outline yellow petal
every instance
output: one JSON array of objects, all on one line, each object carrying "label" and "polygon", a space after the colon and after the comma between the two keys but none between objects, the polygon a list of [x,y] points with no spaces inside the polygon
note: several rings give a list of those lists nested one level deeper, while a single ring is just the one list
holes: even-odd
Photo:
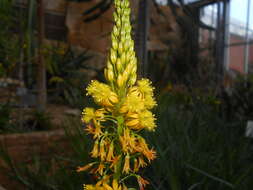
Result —
[{"label": "yellow petal", "polygon": [[131,127],[136,125],[139,124],[139,120],[138,119],[135,119],[131,120],[127,122],[126,123],[127,126]]},{"label": "yellow petal", "polygon": [[106,190],[115,190],[107,184],[103,184],[103,186],[105,189]]},{"label": "yellow petal", "polygon": [[136,113],[130,112],[126,114],[128,115],[127,116],[128,118],[132,118],[137,119],[138,118],[138,114]]},{"label": "yellow petal", "polygon": [[113,181],[112,185],[114,190],[117,190],[118,188],[118,183],[116,179],[113,179]]}]

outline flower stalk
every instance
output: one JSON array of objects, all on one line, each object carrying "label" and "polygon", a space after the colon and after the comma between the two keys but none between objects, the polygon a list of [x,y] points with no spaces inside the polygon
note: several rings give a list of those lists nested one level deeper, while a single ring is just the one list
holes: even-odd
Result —
[{"label": "flower stalk", "polygon": [[155,121],[155,117],[150,110],[157,104],[154,99],[153,88],[150,81],[146,79],[137,80],[137,60],[134,49],[134,42],[131,37],[130,11],[129,0],[114,0],[115,10],[113,15],[115,23],[111,36],[112,43],[104,73],[106,79],[106,83],[102,83],[98,81],[93,80],[87,88],[87,95],[92,96],[96,104],[100,106],[100,109],[89,108],[89,107],[84,108],[82,115],[82,120],[86,125],[86,132],[92,136],[94,140],[94,144],[92,149],[90,155],[95,161],[77,169],[77,171],[88,171],[94,175],[98,179],[96,184],[84,184],[84,190],[127,190],[126,178],[135,177],[140,188],[140,190],[144,190],[144,188],[149,182],[143,178],[138,174],[139,170],[156,158],[156,152],[148,146],[144,138],[138,133],[143,130],[154,131],[156,127]]}]

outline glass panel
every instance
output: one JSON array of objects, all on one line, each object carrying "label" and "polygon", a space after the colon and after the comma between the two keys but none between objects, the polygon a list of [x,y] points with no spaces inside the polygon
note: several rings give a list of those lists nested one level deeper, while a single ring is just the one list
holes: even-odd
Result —
[{"label": "glass panel", "polygon": [[211,4],[213,5],[205,6],[206,7],[202,8],[201,13],[201,20],[204,24],[214,27],[216,27],[217,23],[217,4]]},{"label": "glass panel", "polygon": [[249,24],[250,22],[250,29],[252,30],[251,34],[253,35],[253,0],[251,0],[250,5],[250,19]]},{"label": "glass panel", "polygon": [[201,0],[184,0],[184,2],[185,4],[190,3],[196,2]]},{"label": "glass panel", "polygon": [[247,10],[248,0],[239,0],[241,1],[235,0],[231,0],[230,3],[230,31],[233,36],[237,36],[236,41],[245,41],[246,30],[247,16]]}]

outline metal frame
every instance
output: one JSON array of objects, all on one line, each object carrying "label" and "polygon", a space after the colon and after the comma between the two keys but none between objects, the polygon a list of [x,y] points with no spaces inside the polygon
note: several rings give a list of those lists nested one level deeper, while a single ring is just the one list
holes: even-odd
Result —
[{"label": "metal frame", "polygon": [[[235,46],[244,46],[244,61],[243,59],[244,67],[244,73],[247,74],[249,73],[249,66],[250,46],[253,42],[252,38],[250,37],[250,33],[252,30],[250,27],[250,10],[251,4],[253,0],[247,0],[247,10],[246,26],[242,28],[247,31],[244,37],[242,35],[243,41],[241,42],[231,43],[230,40],[231,33],[230,28],[231,25],[230,20],[230,10],[231,2],[236,0],[202,0],[195,2],[188,5],[193,7],[201,9],[209,5],[217,4],[217,11],[211,13],[211,17],[215,16],[217,23],[217,27],[210,26],[206,26],[203,22],[200,27],[209,30],[209,36],[215,32],[215,52],[216,68],[218,73],[222,76],[224,75],[224,72],[229,70],[229,61],[230,61],[229,57],[230,47]],[[240,27],[242,26],[237,26]]]}]

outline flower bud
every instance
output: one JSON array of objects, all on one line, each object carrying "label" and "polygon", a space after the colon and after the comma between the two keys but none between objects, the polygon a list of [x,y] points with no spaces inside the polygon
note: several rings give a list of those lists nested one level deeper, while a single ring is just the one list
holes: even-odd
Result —
[{"label": "flower bud", "polygon": [[107,73],[107,80],[111,82],[113,82],[114,76],[114,74],[112,70],[108,70]]},{"label": "flower bud", "polygon": [[137,65],[137,60],[135,56],[131,55],[130,58],[130,64],[133,65]]},{"label": "flower bud", "polygon": [[116,12],[114,12],[113,15],[114,20],[117,20],[118,18],[118,16]]},{"label": "flower bud", "polygon": [[130,76],[129,83],[131,86],[135,84],[137,78],[136,74],[137,73],[133,74]]},{"label": "flower bud", "polygon": [[108,79],[108,71],[105,67],[104,71],[104,75],[107,81]]},{"label": "flower bud", "polygon": [[123,80],[126,82],[128,79],[130,75],[130,72],[128,71],[124,71],[123,75],[121,76],[123,76]]},{"label": "flower bud", "polygon": [[124,7],[127,7],[125,8],[129,7],[129,1],[124,1]]},{"label": "flower bud", "polygon": [[117,59],[116,51],[115,51],[112,49],[111,48],[110,57],[111,63],[115,64]]},{"label": "flower bud", "polygon": [[119,36],[119,31],[117,27],[114,27],[113,30],[112,35],[113,33],[112,38],[113,39],[115,37]]},{"label": "flower bud", "polygon": [[121,63],[125,65],[126,61],[126,54],[127,53],[123,52],[120,58],[121,59]]},{"label": "flower bud", "polygon": [[120,59],[117,59],[116,66],[118,72],[122,72],[123,68],[123,67],[122,63]]},{"label": "flower bud", "polygon": [[121,26],[121,21],[122,20],[118,19],[116,21],[116,26],[119,27]]},{"label": "flower bud", "polygon": [[121,54],[123,51],[123,46],[122,42],[119,42],[118,47],[119,54]]},{"label": "flower bud", "polygon": [[124,84],[124,82],[123,77],[120,73],[117,79],[117,83],[118,87],[122,87]]},{"label": "flower bud", "polygon": [[116,39],[112,39],[112,47],[115,51],[117,49],[118,45],[118,43]]}]

